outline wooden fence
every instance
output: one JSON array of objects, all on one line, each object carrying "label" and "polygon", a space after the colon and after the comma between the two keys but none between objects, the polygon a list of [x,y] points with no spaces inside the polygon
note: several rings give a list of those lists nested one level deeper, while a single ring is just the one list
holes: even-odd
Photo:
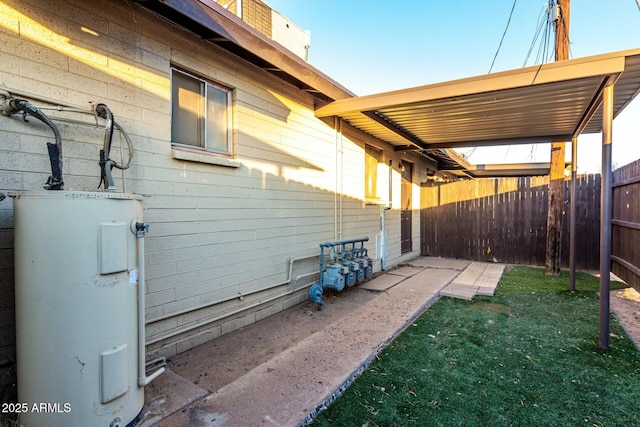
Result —
[{"label": "wooden fence", "polygon": [[[421,232],[421,251],[423,255],[461,258],[473,260],[535,265],[544,265],[548,199],[548,177],[528,177],[522,178],[479,179],[422,187]],[[585,175],[578,177],[576,196],[576,247],[576,266],[581,269],[599,269],[599,257],[600,175]],[[569,213],[570,181],[565,181],[565,205],[563,221],[563,237],[561,255],[562,266],[569,267]]]},{"label": "wooden fence", "polygon": [[640,160],[613,171],[612,196],[613,211],[612,216],[612,272],[640,291]]}]

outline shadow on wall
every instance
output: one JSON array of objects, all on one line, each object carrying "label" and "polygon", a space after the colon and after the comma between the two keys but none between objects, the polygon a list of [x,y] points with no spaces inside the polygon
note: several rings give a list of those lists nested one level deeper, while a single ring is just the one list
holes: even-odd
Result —
[{"label": "shadow on wall", "polygon": [[[250,76],[258,73],[257,82],[282,89],[279,93],[261,89],[257,95],[239,90],[235,107],[242,118],[251,117],[266,126],[244,127],[236,134],[238,166],[232,168],[172,159],[169,140],[169,61],[138,47],[147,46],[142,34],[167,25],[152,16],[136,16],[126,2],[92,2],[80,8],[70,4],[45,3],[37,6],[8,1],[0,5],[0,14],[12,18],[0,21],[1,30],[8,41],[0,49],[25,65],[19,75],[8,70],[5,84],[65,103],[106,102],[132,138],[136,155],[131,169],[127,173],[126,190],[151,196],[145,203],[145,220],[152,224],[147,243],[148,282],[148,318],[213,301],[213,308],[182,314],[149,329],[157,335],[176,325],[194,324],[219,315],[222,309],[214,304],[219,299],[282,281],[287,275],[288,257],[318,254],[318,243],[340,237],[371,237],[380,231],[380,205],[366,205],[364,197],[364,147],[345,139],[345,148],[353,161],[338,165],[335,129],[313,116],[313,98],[281,83],[276,77],[258,69],[248,69],[238,82],[250,81],[249,88],[261,87]],[[0,145],[0,191],[38,190],[50,172],[45,142],[52,139],[48,128],[34,120],[24,124],[19,117],[0,117],[3,139]],[[0,203],[0,386],[11,393],[14,388],[15,333],[13,247],[13,204],[9,198]],[[87,125],[61,124],[67,188],[95,190],[99,177],[98,157],[105,131],[87,118]],[[199,40],[189,41],[187,46],[216,51],[233,67],[252,67]],[[157,33],[157,45],[163,49],[185,40],[172,38],[172,31]],[[238,298],[232,302],[238,308],[247,307],[266,295],[260,293],[251,298]],[[87,17],[87,25],[65,25],[68,16]],[[399,237],[390,232],[389,251],[400,253]],[[388,228],[399,227],[399,211],[389,212]],[[116,186],[124,188],[124,180],[116,175]],[[338,190],[337,176],[346,181]],[[276,289],[266,292],[267,298],[280,291]],[[122,143],[116,131],[114,141]]]}]

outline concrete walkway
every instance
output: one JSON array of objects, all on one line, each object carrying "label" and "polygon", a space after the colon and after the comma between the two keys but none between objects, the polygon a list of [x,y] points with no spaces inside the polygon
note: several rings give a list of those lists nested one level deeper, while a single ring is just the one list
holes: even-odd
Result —
[{"label": "concrete walkway", "polygon": [[440,293],[441,296],[448,296],[456,298],[461,298],[469,300],[478,295],[494,296],[497,284],[504,271],[504,265],[477,262],[473,262],[459,275],[449,284],[442,289]]},{"label": "concrete walkway", "polygon": [[[176,357],[175,365],[147,388],[141,426],[274,426],[298,426],[307,422],[346,389],[349,383],[366,368],[375,355],[435,302],[445,289],[448,296],[469,299],[480,291],[492,295],[505,266],[449,259],[421,257],[388,272],[351,290],[336,295],[336,305],[326,304],[321,313],[329,312],[325,323],[313,326],[319,329],[271,354],[256,347],[262,336],[243,338],[241,334],[251,334],[251,325],[231,337],[226,335]],[[264,351],[268,355],[263,362],[218,388],[215,383],[216,369],[223,370],[223,364],[215,359],[224,343],[233,339],[244,344],[232,344],[231,352],[237,356],[244,351]],[[283,329],[282,335],[298,333],[295,321],[278,323]],[[331,312],[342,302],[353,304],[342,311],[343,315],[331,319]],[[296,312],[284,313],[279,317],[289,320],[301,314],[301,308]],[[301,322],[318,315],[308,312]],[[275,324],[269,325],[271,333],[277,334]]]}]

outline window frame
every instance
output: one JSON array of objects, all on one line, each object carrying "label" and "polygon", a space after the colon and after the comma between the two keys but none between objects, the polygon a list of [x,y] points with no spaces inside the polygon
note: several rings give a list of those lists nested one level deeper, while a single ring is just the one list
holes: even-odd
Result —
[{"label": "window frame", "polygon": [[[173,147],[200,151],[204,153],[209,153],[222,156],[230,157],[234,157],[233,132],[233,109],[234,89],[201,76],[172,64],[170,74],[170,93],[171,115],[171,135],[170,140]],[[179,73],[183,76],[195,80],[200,86],[199,100],[202,104],[197,107],[204,109],[203,115],[197,119],[204,121],[202,135],[198,135],[198,143],[201,145],[195,145],[178,141],[174,137],[174,126],[173,121],[175,105],[174,94],[174,73]],[[208,132],[209,120],[207,119],[208,111],[208,99],[210,87],[221,91],[225,93],[226,109],[226,149],[222,149],[215,147],[209,147],[207,143],[208,139]]]},{"label": "window frame", "polygon": [[380,163],[383,161],[383,150],[373,145],[364,143],[364,159],[365,163],[364,172],[364,200],[377,203],[381,201],[378,185],[378,172]]}]

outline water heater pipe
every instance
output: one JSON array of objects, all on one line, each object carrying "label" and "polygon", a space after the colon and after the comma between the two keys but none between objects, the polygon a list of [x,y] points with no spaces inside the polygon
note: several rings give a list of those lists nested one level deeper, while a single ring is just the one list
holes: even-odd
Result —
[{"label": "water heater pipe", "polygon": [[164,366],[154,372],[150,376],[146,376],[145,359],[146,354],[145,339],[145,296],[146,290],[145,285],[144,238],[149,226],[145,223],[135,222],[134,224],[137,243],[138,282],[138,385],[143,388],[165,371]]}]

